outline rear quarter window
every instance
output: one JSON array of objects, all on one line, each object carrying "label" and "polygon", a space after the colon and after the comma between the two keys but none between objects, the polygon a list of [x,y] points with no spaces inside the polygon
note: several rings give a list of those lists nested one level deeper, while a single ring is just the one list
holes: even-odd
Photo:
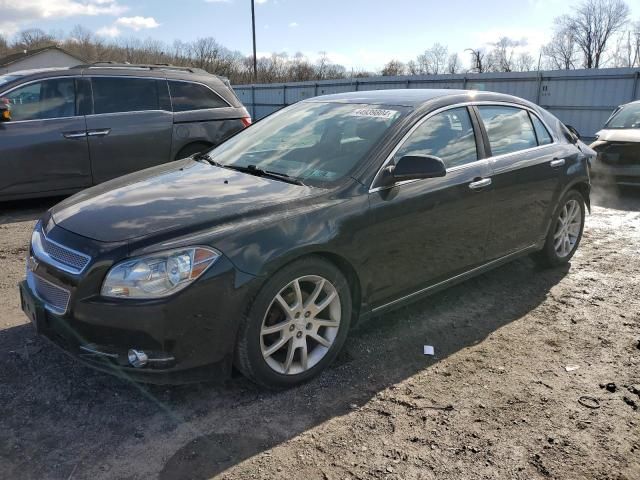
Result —
[{"label": "rear quarter window", "polygon": [[552,143],[552,138],[550,134],[547,129],[539,118],[535,114],[530,114],[531,118],[539,145],[547,145]]},{"label": "rear quarter window", "polygon": [[180,112],[205,109],[222,108],[229,106],[221,97],[206,86],[190,82],[172,81],[168,81],[174,112]]}]

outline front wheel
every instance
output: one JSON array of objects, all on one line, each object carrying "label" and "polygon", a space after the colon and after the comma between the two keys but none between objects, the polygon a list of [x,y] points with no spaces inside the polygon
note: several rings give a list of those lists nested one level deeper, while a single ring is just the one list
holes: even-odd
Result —
[{"label": "front wheel", "polygon": [[585,201],[581,194],[575,190],[570,190],[562,199],[557,210],[554,215],[543,249],[532,256],[535,261],[545,267],[552,267],[559,266],[568,262],[575,253],[582,237],[585,219]]},{"label": "front wheel", "polygon": [[308,380],[318,374],[335,358],[345,341],[351,320],[352,308],[350,290],[344,275],[334,265],[319,257],[307,257],[285,267],[268,280],[254,301],[240,328],[236,349],[236,365],[241,372],[257,383],[270,388],[280,388],[293,386]]}]

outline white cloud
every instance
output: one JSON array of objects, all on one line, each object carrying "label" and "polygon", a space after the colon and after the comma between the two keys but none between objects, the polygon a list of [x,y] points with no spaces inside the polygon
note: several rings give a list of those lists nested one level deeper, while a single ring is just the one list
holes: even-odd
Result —
[{"label": "white cloud", "polygon": [[514,50],[517,52],[528,52],[534,55],[539,51],[542,46],[548,42],[551,35],[551,26],[546,26],[546,28],[538,28],[534,29],[522,28],[508,28],[494,29],[475,32],[472,36],[472,40],[471,44],[477,46],[483,46],[490,49],[492,43],[497,42],[500,38],[507,37],[520,43]]},{"label": "white cloud", "polygon": [[289,22],[289,27],[294,28],[299,26],[300,25],[296,22],[291,22],[290,24]]},{"label": "white cloud", "polygon": [[118,15],[126,11],[127,7],[119,4],[117,0],[0,0],[0,34],[12,34],[24,25],[30,23],[44,20],[77,16]]},{"label": "white cloud", "polygon": [[136,31],[144,29],[156,28],[161,25],[152,17],[133,16],[135,17],[121,17],[117,19],[115,23],[118,25],[130,28]]},{"label": "white cloud", "polygon": [[106,26],[101,28],[96,31],[96,34],[100,36],[113,38],[119,36],[121,32],[115,25],[111,26]]}]

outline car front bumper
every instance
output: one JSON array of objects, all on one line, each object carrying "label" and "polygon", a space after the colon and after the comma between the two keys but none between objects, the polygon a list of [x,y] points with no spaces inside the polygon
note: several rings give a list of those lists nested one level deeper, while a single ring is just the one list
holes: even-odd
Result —
[{"label": "car front bumper", "polygon": [[[102,267],[91,268],[80,277],[68,274],[32,257],[28,263],[27,279],[19,284],[22,308],[39,333],[72,356],[93,368],[133,380],[161,384],[185,383],[208,380],[224,380],[230,376],[238,324],[258,283],[256,278],[238,271],[223,255],[204,275],[187,288],[169,297],[147,301],[103,298],[99,294],[99,286],[106,270]],[[41,283],[69,291],[68,305],[64,312],[52,308],[40,288]],[[134,367],[128,355],[134,350],[143,353],[146,358],[145,364]]]},{"label": "car front bumper", "polygon": [[633,186],[640,187],[640,165],[610,165],[596,160],[592,165],[590,173],[592,179],[595,184],[601,183],[616,184],[624,186]]}]

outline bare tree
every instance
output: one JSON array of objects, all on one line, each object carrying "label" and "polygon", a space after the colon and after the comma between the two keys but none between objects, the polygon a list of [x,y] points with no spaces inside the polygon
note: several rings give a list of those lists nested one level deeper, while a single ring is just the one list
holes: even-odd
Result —
[{"label": "bare tree", "polygon": [[611,64],[615,67],[633,67],[640,66],[640,22],[635,22],[631,29],[618,36],[615,46],[611,53]]},{"label": "bare tree", "polygon": [[560,22],[556,21],[556,28],[551,41],[547,44],[543,46],[541,52],[546,62],[551,69],[563,69],[567,70],[575,68],[578,61],[579,49],[574,35],[567,27]]},{"label": "bare tree", "polygon": [[603,57],[608,43],[612,36],[621,31],[628,21],[630,11],[628,5],[622,0],[585,0],[578,7],[573,15],[564,15],[558,19],[559,24],[563,26],[566,32],[573,36],[574,40],[583,54],[583,66],[587,68],[599,68],[603,62]]},{"label": "bare tree", "polygon": [[448,48],[440,43],[435,43],[432,47],[428,49],[422,54],[417,57],[417,61],[418,69],[420,74],[439,74],[444,73],[447,65]]},{"label": "bare tree", "polygon": [[400,61],[395,59],[390,61],[386,64],[382,70],[381,74],[384,76],[393,76],[404,75],[406,71],[405,65]]},{"label": "bare tree", "polygon": [[416,61],[414,60],[410,60],[406,65],[406,69],[409,75],[416,75],[420,74],[420,69]]},{"label": "bare tree", "polygon": [[10,49],[9,46],[7,39],[2,35],[0,35],[0,57],[3,57],[9,54]]},{"label": "bare tree", "polygon": [[521,45],[521,42],[517,41],[505,36],[500,38],[498,41],[492,44],[493,48],[492,52],[490,54],[493,61],[494,67],[496,70],[504,72],[510,72],[516,69],[515,62],[516,55],[515,48]]},{"label": "bare tree", "polygon": [[55,45],[56,43],[55,38],[47,34],[42,30],[38,28],[24,30],[18,33],[14,43],[14,47],[21,50],[31,50],[48,46]]},{"label": "bare tree", "polygon": [[446,71],[450,74],[455,74],[460,73],[462,68],[462,64],[460,59],[458,53],[453,53],[448,56]]},{"label": "bare tree", "polygon": [[514,63],[515,67],[515,71],[525,72],[526,71],[530,71],[534,69],[535,61],[534,57],[530,53],[526,52],[522,52],[517,55]]},{"label": "bare tree", "polygon": [[491,63],[489,59],[485,50],[481,48],[479,49],[474,49],[470,48],[465,50],[469,52],[471,56],[471,66],[470,71],[477,73],[483,73],[490,70],[489,68]]}]

